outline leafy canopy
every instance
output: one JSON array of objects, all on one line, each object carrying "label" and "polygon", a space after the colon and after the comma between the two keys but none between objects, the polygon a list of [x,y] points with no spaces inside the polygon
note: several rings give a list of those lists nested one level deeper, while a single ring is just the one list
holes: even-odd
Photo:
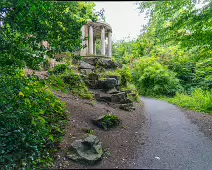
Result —
[{"label": "leafy canopy", "polygon": [[[3,66],[8,66],[23,67],[27,66],[32,67],[42,61],[45,55],[53,57],[54,54],[66,51],[73,52],[77,51],[81,49],[81,27],[85,24],[87,19],[97,20],[97,17],[92,9],[96,4],[89,2],[60,2],[37,0],[2,0],[0,3],[0,20],[3,21],[3,25],[0,29],[0,64]],[[50,45],[50,49],[48,49],[40,42],[47,41]]]}]

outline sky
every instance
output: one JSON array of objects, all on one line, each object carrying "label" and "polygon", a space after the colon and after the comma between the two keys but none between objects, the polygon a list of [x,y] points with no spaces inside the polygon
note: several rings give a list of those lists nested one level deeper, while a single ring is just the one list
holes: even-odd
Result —
[{"label": "sky", "polygon": [[[98,11],[104,8],[105,12],[104,14],[106,18],[106,22],[111,25],[112,29],[112,34],[113,40],[120,40],[126,37],[131,36],[128,40],[137,38],[143,25],[147,24],[148,20],[144,18],[144,14],[139,14],[139,10],[136,9],[135,1],[111,1],[107,2],[103,1],[93,1],[96,5],[95,10]],[[204,6],[203,4],[203,0],[199,0],[199,4],[196,4],[196,8],[200,8]]]},{"label": "sky", "polygon": [[96,5],[95,10],[98,11],[104,8],[105,11],[104,14],[106,18],[106,22],[111,25],[112,29],[112,34],[113,40],[120,40],[126,37],[130,36],[130,39],[138,38],[137,37],[140,33],[141,28],[142,24],[148,23],[146,19],[145,21],[144,15],[140,15],[138,10],[136,9],[136,5],[134,5],[136,1],[119,1],[121,2],[113,1],[108,2],[102,1],[93,1]]}]

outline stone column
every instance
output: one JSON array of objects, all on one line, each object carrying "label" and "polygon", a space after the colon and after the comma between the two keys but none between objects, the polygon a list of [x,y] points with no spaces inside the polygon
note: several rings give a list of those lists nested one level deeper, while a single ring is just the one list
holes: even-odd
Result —
[{"label": "stone column", "polygon": [[94,55],[96,55],[96,39],[94,37],[93,47]]},{"label": "stone column", "polygon": [[102,27],[101,34],[101,55],[105,55],[105,29],[106,28]]},{"label": "stone column", "polygon": [[92,56],[93,52],[93,27],[91,26],[89,26],[89,54],[91,54]]},{"label": "stone column", "polygon": [[[84,46],[86,43],[84,39],[85,37],[85,25],[83,25],[81,29],[82,33],[82,46]],[[80,52],[81,57],[82,56],[86,56],[86,48],[82,49],[84,48],[82,48]]]},{"label": "stone column", "polygon": [[86,55],[84,56],[87,56],[89,52],[88,49],[89,44],[88,41],[89,32],[88,29],[88,25],[86,25],[84,26],[85,32],[85,39],[86,37],[85,44],[86,44],[85,53]]},{"label": "stone column", "polygon": [[112,33],[110,32],[108,32],[108,56],[111,57],[112,57]]}]

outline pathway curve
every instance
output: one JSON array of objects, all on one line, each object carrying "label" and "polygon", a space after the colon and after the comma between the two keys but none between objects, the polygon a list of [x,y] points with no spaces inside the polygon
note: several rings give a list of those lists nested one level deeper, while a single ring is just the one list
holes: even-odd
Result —
[{"label": "pathway curve", "polygon": [[152,168],[157,169],[178,169],[205,170],[212,170],[212,141],[206,137],[205,137],[203,133],[199,131],[197,125],[191,123],[189,119],[187,119],[182,111],[175,106],[165,102],[153,99],[145,98],[140,99],[144,102],[145,110],[148,116],[148,138],[146,142],[139,151],[139,158],[135,165],[136,166],[132,168],[143,168],[148,169]]}]

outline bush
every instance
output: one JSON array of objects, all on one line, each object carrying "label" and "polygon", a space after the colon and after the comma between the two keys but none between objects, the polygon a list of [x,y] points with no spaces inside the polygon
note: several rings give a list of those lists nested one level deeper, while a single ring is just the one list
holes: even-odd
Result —
[{"label": "bush", "polygon": [[144,57],[140,59],[139,59],[135,62],[134,67],[132,71],[133,82],[134,82],[140,93],[140,94],[145,95],[155,96],[160,95],[171,96],[175,95],[176,92],[182,89],[182,88],[179,82],[179,79],[176,78],[176,74],[168,69],[166,66],[162,66],[157,60],[159,59],[153,57],[149,58],[150,57]]},{"label": "bush", "polygon": [[0,157],[0,169],[12,169],[25,168],[29,169],[38,168],[46,168],[50,166],[53,161],[53,153],[57,151],[58,146],[64,133],[64,128],[66,123],[65,104],[63,103],[50,92],[50,90],[35,78],[28,78],[24,76],[24,72],[19,70],[15,71],[13,70],[11,74],[0,71],[0,121],[0,146],[1,150]]},{"label": "bush", "polygon": [[56,65],[53,69],[54,70],[50,70],[49,73],[50,74],[55,74],[56,75],[64,73],[68,67],[68,65],[64,64],[60,64]]},{"label": "bush", "polygon": [[55,75],[54,74],[50,76],[48,80],[46,80],[47,84],[48,84],[55,90],[60,90],[65,93],[67,93],[70,91],[74,94],[75,94],[85,99],[89,99],[93,98],[93,96],[91,92],[89,92],[87,86],[86,86],[84,81],[82,77],[78,74],[74,73],[71,69],[66,68],[66,69],[63,74]]},{"label": "bush", "polygon": [[179,106],[185,108],[202,112],[207,113],[208,113],[212,114],[212,90],[208,91],[205,91],[200,89],[196,89],[190,94],[192,95],[189,95],[181,93],[177,93],[175,97],[170,99],[169,98],[169,103],[170,102]]},{"label": "bush", "polygon": [[117,70],[117,74],[118,72],[121,77],[121,85],[122,87],[126,87],[127,86],[127,82],[131,83],[132,81],[132,76],[129,66],[125,65],[122,67],[123,68]]},{"label": "bush", "polygon": [[93,122],[94,124],[101,128],[102,128],[107,131],[108,130],[109,130],[114,127],[118,126],[121,122],[121,120],[116,116],[111,114],[108,114],[104,115],[101,119],[95,120]]},{"label": "bush", "polygon": [[198,61],[198,63],[196,63],[196,67],[194,81],[196,82],[196,86],[203,89],[208,90],[212,89],[212,58],[208,58],[203,60]]},{"label": "bush", "polygon": [[45,71],[49,69],[50,67],[50,58],[46,58],[45,60],[44,58],[43,65],[43,70],[45,70]]},{"label": "bush", "polygon": [[190,51],[183,49],[178,45],[172,46],[174,45],[169,45],[171,46],[155,46],[151,52],[150,51],[150,56],[155,56],[159,58],[158,62],[168,67],[168,69],[176,73],[176,77],[180,80],[180,82],[184,87],[187,90],[189,90],[192,86],[194,82],[193,81],[194,74],[195,70],[194,51]]},{"label": "bush", "polygon": [[140,101],[140,97],[136,88],[134,84],[128,83],[127,83],[126,87],[122,87],[121,90],[126,91],[130,91],[132,92],[128,93],[128,98],[134,102],[139,102]]}]

